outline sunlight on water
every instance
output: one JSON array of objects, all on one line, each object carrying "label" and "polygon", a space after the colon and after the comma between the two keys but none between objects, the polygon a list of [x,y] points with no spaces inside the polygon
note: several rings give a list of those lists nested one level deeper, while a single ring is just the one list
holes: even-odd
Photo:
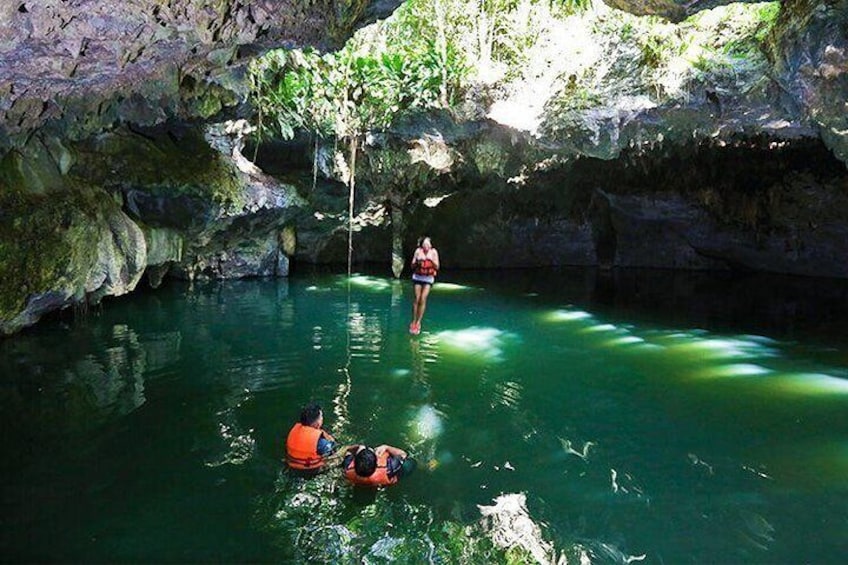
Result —
[{"label": "sunlight on water", "polygon": [[692,336],[687,338],[685,334],[676,334],[681,335],[681,339],[675,339],[676,343],[672,343],[667,347],[670,353],[689,355],[693,358],[729,359],[747,357],[754,353],[766,354],[767,350],[762,344],[734,339],[702,339]]},{"label": "sunlight on water", "polygon": [[766,375],[772,373],[773,371],[759,365],[742,363],[723,365],[701,369],[695,372],[696,377],[710,378],[751,376]]},{"label": "sunlight on water", "polygon": [[812,395],[841,395],[848,394],[848,380],[824,374],[808,373],[799,373],[782,375],[772,384],[776,389],[797,394]]},{"label": "sunlight on water", "polygon": [[638,344],[644,344],[645,340],[642,338],[630,335],[628,336],[624,336],[617,338],[612,339],[604,342],[604,345],[612,347],[617,346],[630,346]]},{"label": "sunlight on water", "polygon": [[614,332],[618,330],[618,329],[615,325],[606,323],[608,324],[597,324],[583,329],[582,332],[585,333],[599,333]]},{"label": "sunlight on water", "polygon": [[473,290],[473,287],[461,285],[460,284],[445,282],[437,282],[433,287],[432,292],[453,292],[469,290]]},{"label": "sunlight on water", "polygon": [[443,417],[432,405],[424,405],[417,410],[414,415],[410,424],[410,430],[414,438],[418,440],[431,440],[436,438],[442,434],[443,428]]},{"label": "sunlight on water", "polygon": [[348,279],[342,279],[341,283],[344,283],[348,281],[354,286],[362,288],[380,291],[386,290],[392,288],[392,280],[390,279],[364,275],[354,274]]},{"label": "sunlight on water", "polygon": [[436,334],[439,343],[446,351],[464,354],[470,357],[490,361],[497,361],[502,360],[503,348],[507,340],[512,335],[499,329],[488,327],[471,327],[466,329],[456,330],[444,330]]},{"label": "sunlight on water", "polygon": [[[0,388],[0,415],[4,416],[7,490],[28,494],[7,502],[0,542],[23,561],[126,562],[193,561],[411,563],[656,563],[840,562],[848,529],[843,500],[848,472],[848,363],[838,343],[816,343],[793,317],[789,339],[767,338],[768,324],[715,323],[729,333],[690,328],[712,323],[702,317],[643,315],[566,293],[558,276],[538,286],[498,280],[492,292],[466,292],[489,287],[436,284],[446,294],[431,303],[422,335],[408,336],[411,284],[379,276],[326,274],[280,284],[266,281],[169,287],[107,304],[99,314],[73,324],[52,323],[0,342],[0,370],[8,385]],[[324,407],[327,428],[342,442],[386,442],[408,450],[418,467],[397,485],[376,491],[351,487],[336,467],[313,478],[283,468],[285,436],[303,405],[313,399]]]},{"label": "sunlight on water", "polygon": [[576,310],[556,310],[545,315],[544,317],[549,321],[555,322],[584,320],[593,317],[588,312]]},{"label": "sunlight on water", "polygon": [[314,285],[310,285],[305,288],[306,291],[311,292],[327,292],[331,290],[331,288],[327,287]]}]

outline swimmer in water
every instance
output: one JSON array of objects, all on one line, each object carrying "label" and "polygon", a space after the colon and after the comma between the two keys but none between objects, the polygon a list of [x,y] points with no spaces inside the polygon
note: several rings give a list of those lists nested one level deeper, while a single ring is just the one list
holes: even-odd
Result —
[{"label": "swimmer in water", "polygon": [[416,335],[420,333],[421,327],[421,322],[425,312],[427,299],[431,288],[440,267],[439,252],[433,247],[429,237],[425,236],[419,240],[419,244],[413,255],[411,263],[414,294],[412,314],[412,320],[409,327],[410,334]]},{"label": "swimmer in water", "polygon": [[317,472],[323,469],[327,458],[337,450],[336,440],[330,433],[323,429],[323,412],[319,404],[312,402],[302,408],[299,420],[291,429],[286,439],[286,460],[289,467],[296,470]]},{"label": "swimmer in water", "polygon": [[414,468],[414,461],[404,450],[384,444],[372,449],[364,445],[354,445],[349,448],[342,464],[344,475],[347,480],[355,485],[376,487],[396,484],[401,477],[408,476]]}]

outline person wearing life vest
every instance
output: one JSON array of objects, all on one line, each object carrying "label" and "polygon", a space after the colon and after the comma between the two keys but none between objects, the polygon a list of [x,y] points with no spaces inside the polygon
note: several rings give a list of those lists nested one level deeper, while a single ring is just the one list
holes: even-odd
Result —
[{"label": "person wearing life vest", "polygon": [[433,247],[429,237],[425,236],[419,240],[419,244],[414,253],[411,261],[414,296],[411,322],[409,328],[411,334],[416,335],[420,333],[421,327],[421,321],[425,313],[427,299],[440,267],[439,252]]},{"label": "person wearing life vest", "polygon": [[349,448],[343,462],[344,477],[351,483],[355,485],[372,487],[387,486],[397,483],[400,478],[407,475],[411,472],[414,463],[404,450],[387,445],[381,445],[373,449],[363,445],[354,445]]},{"label": "person wearing life vest", "polygon": [[302,471],[320,471],[325,465],[325,459],[335,451],[337,447],[335,438],[322,428],[323,424],[323,412],[319,404],[311,402],[302,409],[299,421],[290,429],[286,442],[286,461],[290,468]]}]

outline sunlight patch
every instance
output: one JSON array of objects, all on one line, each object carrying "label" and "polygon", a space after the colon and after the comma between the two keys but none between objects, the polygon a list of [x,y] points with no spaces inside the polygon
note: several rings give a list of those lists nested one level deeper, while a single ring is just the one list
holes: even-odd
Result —
[{"label": "sunlight patch", "polygon": [[441,414],[431,405],[427,404],[417,410],[411,422],[411,430],[412,434],[416,439],[423,440],[431,440],[441,435],[443,428],[443,419]]},{"label": "sunlight patch", "polygon": [[451,292],[467,290],[471,290],[472,287],[462,285],[454,283],[444,282],[439,282],[433,286],[433,291],[446,291]]},{"label": "sunlight patch", "polygon": [[813,373],[798,373],[794,374],[789,374],[779,380],[776,385],[779,389],[791,392],[805,394],[848,394],[848,380],[841,378],[825,374]]},{"label": "sunlight patch", "polygon": [[453,193],[449,193],[443,195],[425,198],[423,202],[425,206],[430,207],[428,208],[433,208],[437,206],[444,200],[449,197],[453,195]]},{"label": "sunlight patch", "polygon": [[348,279],[352,285],[363,288],[366,288],[374,290],[385,290],[391,288],[391,283],[388,279],[371,276],[354,274]]},{"label": "sunlight patch", "polygon": [[689,353],[703,357],[722,358],[735,358],[749,356],[745,350],[750,348],[749,346],[757,347],[757,344],[747,344],[738,340],[720,339],[700,339],[689,336],[685,342],[675,344],[670,347],[673,351],[683,353]]},{"label": "sunlight patch", "polygon": [[505,340],[511,335],[499,329],[488,327],[471,327],[466,329],[456,330],[444,330],[436,334],[440,344],[444,349],[494,361],[500,361]]},{"label": "sunlight patch", "polygon": [[624,336],[612,339],[605,342],[604,341],[604,345],[609,346],[622,346],[631,345],[642,344],[646,341],[642,338],[630,335],[632,336]]},{"label": "sunlight patch", "polygon": [[696,372],[696,376],[707,378],[732,377],[753,376],[769,374],[773,371],[759,365],[753,364],[727,364],[703,369]]},{"label": "sunlight patch", "polygon": [[611,324],[596,324],[596,325],[588,327],[582,330],[583,333],[595,333],[612,332],[618,329],[615,325]]},{"label": "sunlight patch", "polygon": [[584,311],[559,309],[561,310],[556,310],[545,315],[546,319],[553,322],[568,321],[574,321],[588,319],[592,317],[592,315]]},{"label": "sunlight patch", "polygon": [[328,288],[316,286],[317,285],[312,285],[305,288],[306,292],[324,292],[329,290]]}]

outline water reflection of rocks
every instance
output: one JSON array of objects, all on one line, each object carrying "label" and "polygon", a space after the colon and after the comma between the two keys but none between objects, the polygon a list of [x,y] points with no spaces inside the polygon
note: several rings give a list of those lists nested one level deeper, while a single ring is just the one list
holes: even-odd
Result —
[{"label": "water reflection of rocks", "polygon": [[[20,336],[0,343],[0,372],[6,376],[6,385],[3,389],[4,414],[17,418],[32,416],[30,431],[49,428],[48,422],[62,429],[83,429],[109,419],[126,415],[145,403],[145,378],[180,358],[181,334],[175,331],[141,336],[125,323],[109,326],[81,324],[70,332],[65,328],[56,328],[48,336],[33,334]],[[70,348],[67,340],[73,340]]]}]

